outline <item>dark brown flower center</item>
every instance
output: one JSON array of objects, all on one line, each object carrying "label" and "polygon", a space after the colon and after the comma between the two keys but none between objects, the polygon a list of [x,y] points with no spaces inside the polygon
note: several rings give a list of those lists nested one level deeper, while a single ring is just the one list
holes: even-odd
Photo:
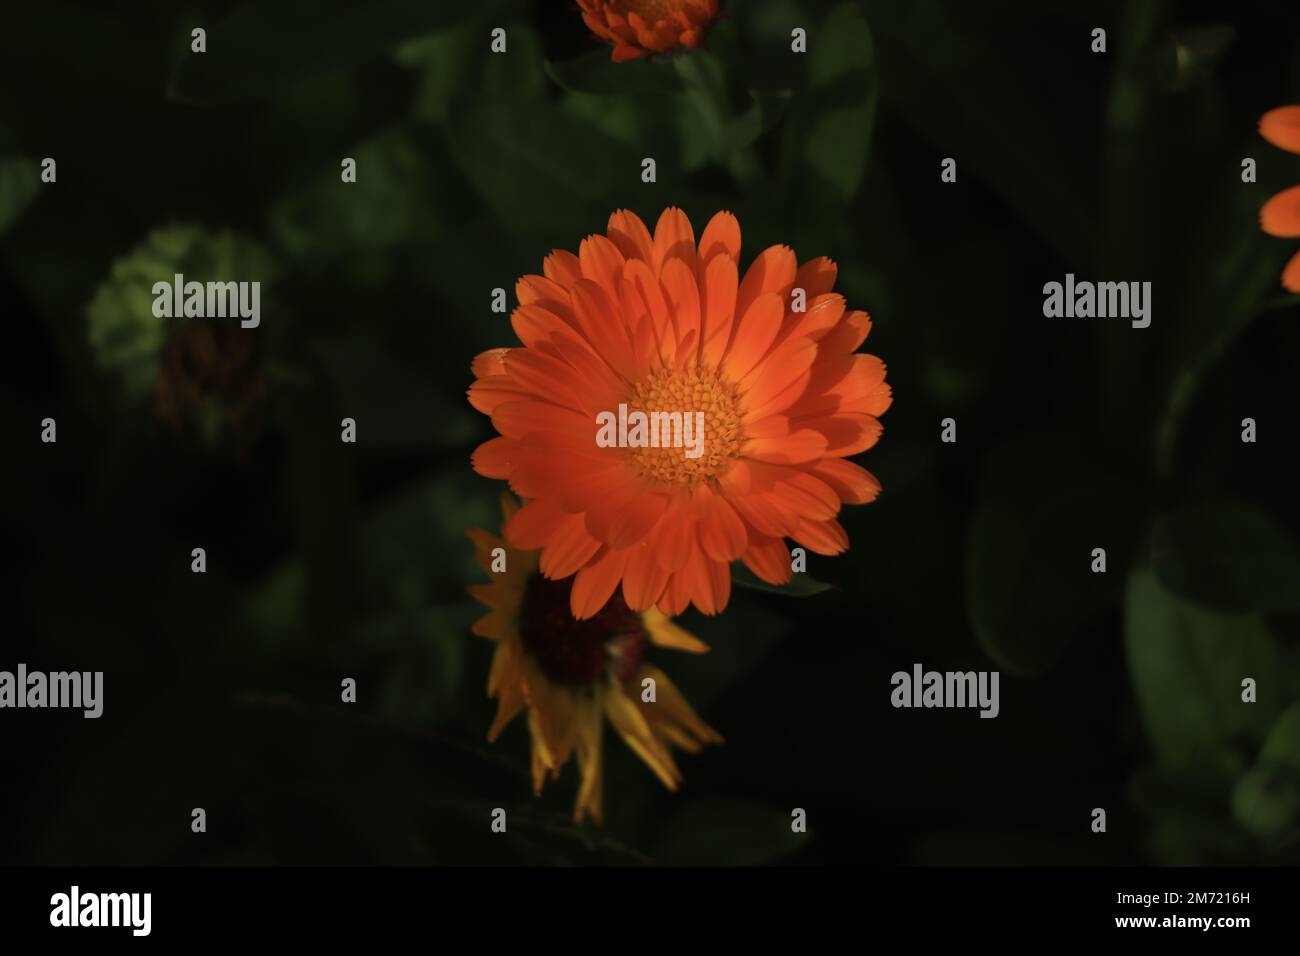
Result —
[{"label": "dark brown flower center", "polygon": [[520,634],[524,645],[549,680],[566,685],[592,685],[610,674],[622,684],[632,676],[643,657],[647,637],[640,615],[629,608],[619,593],[615,594],[597,614],[586,620],[575,620],[569,608],[573,577],[558,581],[548,580],[539,573],[532,576],[527,584],[520,614]]}]

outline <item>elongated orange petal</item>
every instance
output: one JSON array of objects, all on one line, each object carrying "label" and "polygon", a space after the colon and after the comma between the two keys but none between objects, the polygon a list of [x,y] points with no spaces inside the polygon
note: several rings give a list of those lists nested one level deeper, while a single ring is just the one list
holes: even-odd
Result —
[{"label": "elongated orange petal", "polygon": [[741,233],[739,224],[735,216],[729,212],[721,211],[714,215],[706,226],[699,243],[699,253],[701,260],[707,263],[715,256],[721,253],[738,262],[741,248]]},{"label": "elongated orange petal", "polygon": [[1260,221],[1263,231],[1274,236],[1289,238],[1300,237],[1300,184],[1278,193],[1266,202],[1260,212]]},{"label": "elongated orange petal", "polygon": [[1289,291],[1295,293],[1300,293],[1300,253],[1296,253],[1289,261],[1282,274],[1282,284]]},{"label": "elongated orange petal", "polygon": [[1259,123],[1259,131],[1262,137],[1275,146],[1296,153],[1300,153],[1300,105],[1290,105],[1276,108],[1264,114]]},{"label": "elongated orange petal", "polygon": [[767,293],[755,299],[742,316],[734,334],[732,345],[723,359],[722,372],[731,382],[737,382],[752,370],[768,351],[775,340],[784,318],[784,307],[781,299],[776,293]]}]

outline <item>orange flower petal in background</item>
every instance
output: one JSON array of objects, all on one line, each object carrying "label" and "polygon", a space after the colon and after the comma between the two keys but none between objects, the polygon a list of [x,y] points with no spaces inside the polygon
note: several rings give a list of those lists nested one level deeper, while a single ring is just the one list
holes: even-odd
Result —
[{"label": "orange flower petal in background", "polygon": [[[689,218],[669,207],[651,232],[635,214],[620,210],[610,217],[607,236],[585,239],[577,256],[557,250],[545,260],[544,275],[521,278],[513,323],[524,346],[487,351],[474,360],[470,402],[488,415],[500,434],[476,450],[472,465],[481,475],[504,479],[528,502],[504,529],[511,546],[541,549],[540,570],[549,578],[576,575],[569,596],[574,617],[591,618],[618,593],[632,610],[676,615],[692,604],[709,615],[723,610],[730,597],[730,564],[738,560],[768,583],[783,584],[792,577],[786,538],[819,554],[836,555],[848,547],[847,535],[836,519],[843,504],[869,503],[881,490],[873,475],[844,459],[874,446],[892,398],[883,361],[855,351],[870,331],[870,320],[833,291],[835,264],[821,257],[800,265],[791,249],[773,245],[740,271],[740,226],[732,214],[720,211],[706,226],[697,245]],[[683,425],[703,414],[703,438],[687,453],[684,436],[673,432],[667,445],[604,447],[597,443],[598,415],[617,415],[621,405],[629,412],[679,414]]]},{"label": "orange flower petal in background", "polygon": [[701,43],[705,27],[719,15],[719,0],[577,0],[584,22],[595,35],[613,44],[612,60],[622,62],[679,48],[695,48]]},{"label": "orange flower petal in background", "polygon": [[1291,105],[1273,109],[1264,115],[1259,121],[1259,132],[1264,139],[1273,145],[1291,152],[1300,153],[1300,105]]},{"label": "orange flower petal in background", "polygon": [[1261,229],[1271,235],[1284,238],[1293,238],[1300,237],[1300,184],[1284,190],[1271,197],[1262,208],[1260,213]]},{"label": "orange flower petal in background", "polygon": [[[1261,230],[1271,235],[1286,238],[1300,238],[1300,184],[1284,190],[1268,200],[1260,211]],[[1261,136],[1271,144],[1291,152],[1300,153],[1300,104],[1272,109],[1261,118],[1259,128]],[[1282,285],[1290,292],[1300,293],[1300,252],[1289,260],[1281,276]]]}]

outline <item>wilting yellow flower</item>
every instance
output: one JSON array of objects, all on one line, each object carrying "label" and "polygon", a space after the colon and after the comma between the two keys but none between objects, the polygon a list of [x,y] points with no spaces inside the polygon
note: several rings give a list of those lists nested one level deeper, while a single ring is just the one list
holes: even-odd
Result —
[{"label": "wilting yellow flower", "polygon": [[[473,626],[474,633],[497,642],[488,682],[488,695],[498,700],[498,711],[487,737],[493,742],[514,717],[525,710],[531,740],[533,789],[539,794],[548,774],[554,778],[575,753],[582,778],[574,809],[574,820],[602,818],[602,735],[606,720],[669,790],[676,790],[682,777],[670,750],[673,746],[695,754],[707,743],[722,743],[722,738],[699,718],[664,672],[643,660],[648,644],[695,653],[707,652],[708,647],[657,610],[632,611],[617,594],[594,616],[577,621],[568,610],[572,579],[550,581],[538,571],[538,552],[510,550],[501,537],[480,529],[470,529],[479,562],[492,577],[491,583],[472,586],[468,590],[491,611]],[[508,520],[519,508],[513,497],[502,495],[503,519]],[[494,554],[505,559],[505,569],[493,570]],[[645,700],[649,686],[654,688],[653,701]]]},{"label": "wilting yellow flower", "polygon": [[663,53],[680,47],[693,48],[701,44],[705,27],[718,16],[719,0],[577,0],[585,23],[598,36],[613,43],[612,59],[616,62],[626,61],[650,54]]}]

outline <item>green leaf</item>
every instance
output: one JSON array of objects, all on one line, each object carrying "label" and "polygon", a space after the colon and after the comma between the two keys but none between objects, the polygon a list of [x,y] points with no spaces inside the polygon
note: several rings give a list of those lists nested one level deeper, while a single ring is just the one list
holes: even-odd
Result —
[{"label": "green leaf", "polygon": [[876,59],[871,32],[857,3],[842,3],[836,6],[810,39],[808,88],[799,97],[799,120],[788,125],[786,136],[786,154],[793,159],[789,174],[796,177],[809,176],[828,187],[835,202],[847,202],[856,195],[866,167],[877,103]]},{"label": "green leaf", "polygon": [[525,103],[509,98],[467,98],[453,105],[448,127],[452,148],[460,167],[498,216],[517,230],[571,228],[574,221],[604,222],[609,213],[607,197],[622,192],[619,184],[635,180],[641,168],[634,152],[595,127],[547,102]]},{"label": "green leaf", "polygon": [[[386,130],[348,153],[357,162],[357,182],[342,184],[337,162],[272,206],[269,215],[271,232],[284,253],[306,264],[334,271],[355,260],[372,258],[388,264],[396,258],[395,247],[436,235],[441,224],[425,210],[436,201],[430,194],[430,164],[419,142],[400,130]],[[377,267],[367,271],[386,277]]]},{"label": "green leaf", "polygon": [[1234,814],[1240,824],[1275,847],[1300,837],[1296,826],[1300,818],[1300,700],[1286,710],[1274,725],[1260,750],[1256,766],[1239,779],[1232,799]]},{"label": "green leaf", "polygon": [[837,589],[835,586],[819,581],[804,573],[795,573],[790,582],[784,585],[773,585],[760,579],[741,563],[735,563],[732,569],[732,581],[734,585],[752,590],[768,592],[793,597],[806,597]]},{"label": "green leaf", "polygon": [[1271,730],[1260,751],[1259,758],[1260,763],[1286,768],[1300,775],[1300,702],[1294,702],[1281,716]]},{"label": "green leaf", "polygon": [[[1256,744],[1262,740],[1277,709],[1276,696],[1270,698],[1279,664],[1275,638],[1256,615],[1226,615],[1182,600],[1163,587],[1152,568],[1140,568],[1129,576],[1125,613],[1125,647],[1137,699],[1151,747],[1162,764],[1176,767],[1196,764],[1210,768],[1231,763],[1223,748]],[[1243,703],[1241,680],[1251,676],[1261,684],[1259,703]]]},{"label": "green leaf", "polygon": [[4,234],[23,213],[34,200],[39,184],[39,165],[34,159],[18,156],[0,160],[0,235]]},{"label": "green leaf", "polygon": [[1113,542],[1095,529],[1103,526],[1110,501],[1092,488],[1063,488],[1039,503],[991,503],[981,508],[973,519],[966,554],[966,600],[968,616],[981,648],[1003,668],[1020,676],[1038,676],[1054,666],[1072,641],[1112,606],[1115,595],[1110,575],[1091,572],[1092,548],[1103,543],[1109,547],[1108,560],[1115,561],[1121,557]]},{"label": "green leaf", "polygon": [[812,838],[812,831],[796,834],[792,829],[792,818],[789,811],[729,799],[709,798],[688,803],[670,817],[660,830],[652,855],[659,864],[671,866],[740,866],[767,863],[798,851]]},{"label": "green leaf", "polygon": [[1300,810],[1300,776],[1257,766],[1240,777],[1232,793],[1232,805],[1234,817],[1241,826],[1263,839],[1270,839],[1288,830],[1295,822]]},{"label": "green leaf", "polygon": [[[205,104],[232,102],[272,95],[285,85],[326,72],[350,69],[408,39],[442,28],[462,23],[467,15],[464,5],[448,2],[432,3],[425,0],[375,0],[363,4],[347,0],[266,0],[241,6],[207,29],[207,49],[205,53],[182,52],[168,83],[168,98],[185,102]],[[505,0],[477,0],[469,15],[481,19],[505,9]]]},{"label": "green leaf", "polygon": [[791,90],[769,91],[751,90],[750,94],[753,101],[749,109],[732,121],[728,131],[728,144],[730,149],[743,149],[753,144],[761,135],[777,126],[785,114],[793,96]]},{"label": "green leaf", "polygon": [[1157,522],[1152,549],[1154,566],[1162,584],[1177,595],[1227,612],[1300,610],[1300,554],[1286,534],[1262,509],[1246,502],[1218,501],[1195,504]]},{"label": "green leaf", "polygon": [[611,62],[609,47],[600,47],[567,61],[545,61],[545,72],[563,89],[576,93],[623,94],[660,94],[680,92],[684,87],[682,77],[674,65],[674,58],[662,57],[651,59],[643,58],[623,63]]}]

